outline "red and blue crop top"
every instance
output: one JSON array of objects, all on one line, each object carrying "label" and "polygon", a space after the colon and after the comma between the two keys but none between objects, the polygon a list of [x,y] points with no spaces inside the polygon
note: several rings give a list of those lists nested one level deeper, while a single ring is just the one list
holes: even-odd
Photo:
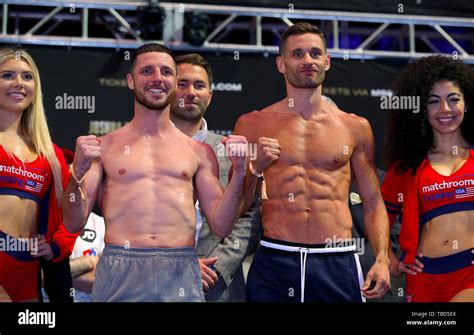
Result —
[{"label": "red and blue crop top", "polygon": [[424,224],[441,215],[461,211],[474,210],[474,150],[471,149],[469,157],[459,170],[449,176],[443,176],[434,170],[428,159],[424,160],[417,170],[416,176],[409,171],[399,175],[392,166],[387,172],[382,187],[382,195],[389,215],[390,223],[393,224],[396,215],[400,214],[403,206],[403,218],[400,236],[400,244],[404,254],[403,259],[405,263],[410,264],[414,262],[419,239],[419,234]]},{"label": "red and blue crop top", "polygon": [[471,150],[469,158],[464,163],[461,168],[450,176],[443,176],[433,169],[432,165],[428,161],[424,166],[424,171],[421,172],[418,184],[418,195],[420,215],[420,226],[422,226],[427,222],[441,215],[454,212],[470,210],[474,210],[474,161],[473,150]]},{"label": "red and blue crop top", "polygon": [[[53,262],[58,262],[67,258],[71,253],[78,234],[72,234],[67,231],[62,222],[63,220],[61,211],[59,208],[54,183],[60,181],[55,181],[52,175],[51,169],[47,160],[41,157],[30,163],[24,163],[13,155],[7,153],[0,143],[0,194],[15,195],[24,198],[32,199],[39,203],[38,233],[46,236],[46,242],[50,244],[54,255]],[[63,155],[61,151],[57,146],[53,144],[54,152],[61,168],[61,181],[64,190],[69,179],[69,171]]]},{"label": "red and blue crop top", "polygon": [[15,195],[19,197],[33,200],[39,204],[49,189],[52,181],[52,173],[48,161],[41,156],[31,162],[24,163],[13,154],[9,153],[0,144],[0,194],[9,195]]}]

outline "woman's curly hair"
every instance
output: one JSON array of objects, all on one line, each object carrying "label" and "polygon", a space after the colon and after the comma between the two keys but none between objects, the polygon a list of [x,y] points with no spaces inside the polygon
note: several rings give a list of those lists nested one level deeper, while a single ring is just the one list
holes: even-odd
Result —
[{"label": "woman's curly hair", "polygon": [[421,58],[409,64],[402,72],[394,86],[394,95],[402,97],[420,97],[420,109],[417,114],[411,109],[391,109],[388,114],[388,119],[385,143],[385,157],[389,167],[396,163],[396,168],[400,171],[410,170],[414,173],[425,157],[433,144],[433,133],[432,128],[428,121],[426,109],[429,94],[436,81],[447,80],[457,85],[463,94],[467,112],[461,125],[461,132],[465,140],[474,145],[474,69],[465,64],[460,60],[455,60],[451,58],[437,55]]}]

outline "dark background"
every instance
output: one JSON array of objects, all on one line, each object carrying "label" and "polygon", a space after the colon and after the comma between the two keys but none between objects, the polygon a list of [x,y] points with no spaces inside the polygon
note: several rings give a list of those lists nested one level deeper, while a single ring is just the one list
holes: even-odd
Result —
[{"label": "dark background", "polygon": [[[111,128],[102,128],[102,133],[91,127],[91,121],[101,122],[102,125],[116,121],[115,126],[121,126],[133,117],[133,96],[127,87],[125,79],[129,68],[129,62],[126,50],[66,48],[58,47],[28,46],[27,50],[31,52],[39,68],[42,81],[46,111],[53,139],[59,146],[74,149],[75,137],[90,133],[101,135]],[[213,100],[207,112],[206,117],[210,129],[223,134],[232,130],[238,117],[242,114],[267,106],[285,97],[284,79],[276,68],[274,54],[267,57],[260,54],[240,54],[238,60],[234,60],[234,54],[217,54],[213,53],[204,55],[213,67],[215,84],[222,83],[231,83],[235,87],[240,87],[241,91],[224,91],[214,90]],[[332,59],[332,66],[327,74],[323,87],[323,93],[335,101],[342,110],[365,117],[370,121],[376,140],[376,160],[379,167],[384,167],[381,159],[386,115],[387,111],[380,109],[380,96],[371,96],[371,90],[389,89],[401,69],[406,65],[406,61],[381,59],[368,61],[354,60]],[[55,109],[55,98],[65,93],[69,96],[95,96],[95,113],[90,114],[85,110]],[[106,81],[113,84],[103,85]]]}]

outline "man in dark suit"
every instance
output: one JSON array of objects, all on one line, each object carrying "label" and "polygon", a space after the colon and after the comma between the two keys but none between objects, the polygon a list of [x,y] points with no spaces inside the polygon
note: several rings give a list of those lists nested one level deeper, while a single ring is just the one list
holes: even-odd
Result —
[{"label": "man in dark suit", "polygon": [[[260,230],[260,220],[257,203],[236,222],[233,232],[227,238],[221,239],[211,232],[205,218],[199,210],[199,204],[196,205],[196,214],[197,218],[196,233],[197,244],[196,249],[200,264],[203,286],[207,301],[234,302],[240,302],[245,301],[245,284],[242,264],[246,257],[256,249],[258,237]],[[206,121],[203,117],[212,99],[212,69],[206,60],[198,54],[189,54],[176,57],[176,62],[178,69],[178,80],[176,96],[171,108],[171,119],[177,128],[194,139],[205,143],[211,146],[216,155],[219,167],[219,179],[223,186],[227,186],[231,163],[226,154],[224,145],[222,143],[223,136],[208,131]]]}]

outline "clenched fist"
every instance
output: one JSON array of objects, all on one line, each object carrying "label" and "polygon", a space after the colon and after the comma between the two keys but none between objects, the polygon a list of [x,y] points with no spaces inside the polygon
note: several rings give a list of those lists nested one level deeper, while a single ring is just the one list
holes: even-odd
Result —
[{"label": "clenched fist", "polygon": [[78,179],[81,179],[87,172],[91,166],[93,161],[100,158],[101,152],[100,143],[100,139],[93,135],[79,136],[76,141],[75,155],[73,165],[75,173]]},{"label": "clenched fist", "polygon": [[248,152],[248,144],[247,140],[244,136],[236,135],[230,135],[222,141],[225,145],[226,149],[226,153],[229,159],[232,163],[232,168],[233,166],[234,173],[239,173],[246,174],[246,167]]},{"label": "clenched fist", "polygon": [[280,154],[281,147],[277,139],[262,137],[260,137],[257,142],[257,155],[256,159],[251,163],[257,172],[261,173],[267,170],[274,162],[278,161]]}]

